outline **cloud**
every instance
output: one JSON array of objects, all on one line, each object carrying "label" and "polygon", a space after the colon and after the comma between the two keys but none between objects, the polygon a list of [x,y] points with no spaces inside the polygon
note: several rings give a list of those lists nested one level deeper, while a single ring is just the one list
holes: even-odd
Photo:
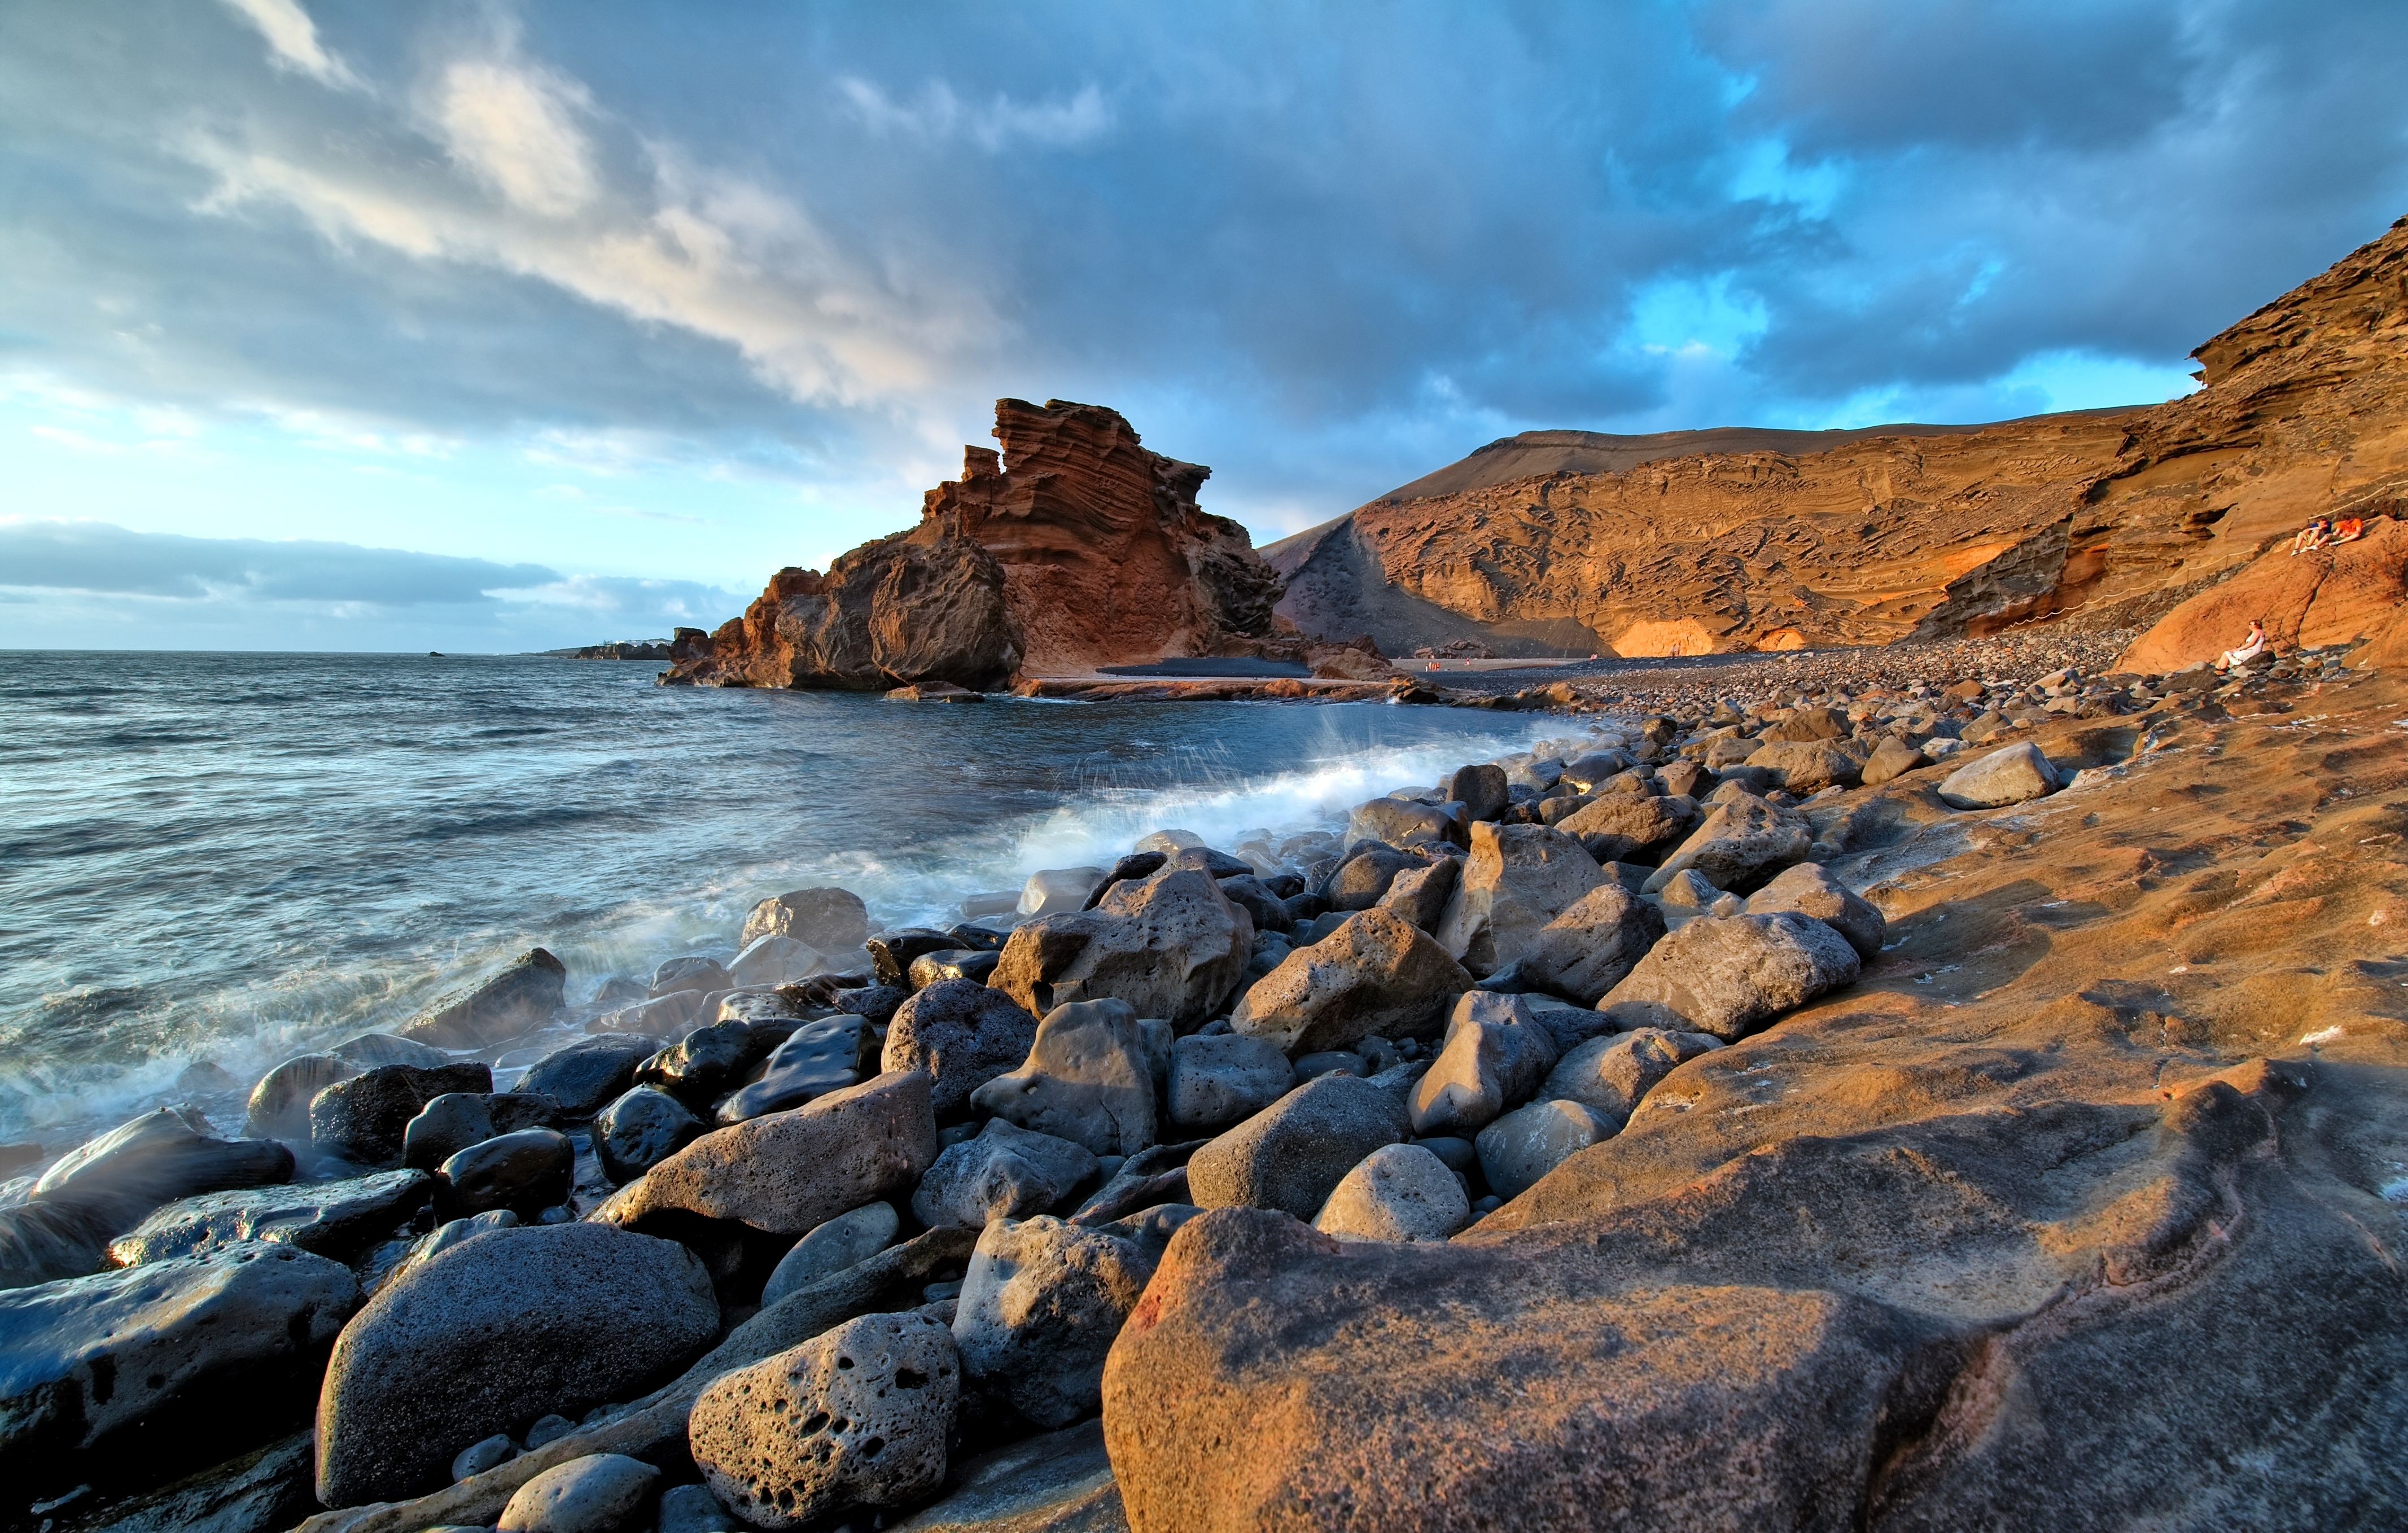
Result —
[{"label": "cloud", "polygon": [[135,531],[108,523],[56,520],[0,521],[0,583],[19,589],[194,600],[357,603],[384,607],[490,602],[494,591],[556,588],[565,578],[548,567],[320,541],[212,538]]},{"label": "cloud", "polygon": [[1096,140],[1111,131],[1114,118],[1101,92],[1091,82],[1070,96],[1023,105],[999,93],[978,106],[964,102],[946,80],[930,81],[919,93],[916,106],[898,105],[876,85],[853,77],[841,77],[835,84],[865,126],[877,135],[902,134],[936,142],[959,136],[994,154],[1018,142],[1055,148],[1071,148]]},{"label": "cloud", "polygon": [[325,50],[319,39],[314,22],[296,0],[223,0],[228,7],[254,25],[270,45],[271,62],[279,67],[295,70],[332,87],[353,88],[360,83],[342,61]]},{"label": "cloud", "polygon": [[466,60],[452,63],[442,75],[435,115],[453,159],[518,208],[545,218],[567,218],[590,207],[598,193],[597,180],[588,145],[573,120],[576,110],[588,105],[584,90],[548,73],[493,60]]}]

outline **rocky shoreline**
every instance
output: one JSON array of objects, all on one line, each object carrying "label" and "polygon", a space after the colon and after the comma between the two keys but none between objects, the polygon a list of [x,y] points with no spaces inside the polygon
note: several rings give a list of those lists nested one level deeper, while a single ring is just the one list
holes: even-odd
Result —
[{"label": "rocky shoreline", "polygon": [[[540,949],[398,1027],[282,1063],[256,1084],[240,1138],[170,1107],[30,1168],[0,1193],[0,1442],[13,1529],[501,1529],[1440,1527],[1722,1526],[1774,1521],[1892,1526],[2121,1522],[2169,1497],[2256,1526],[2329,1526],[2274,1509],[2401,1506],[2408,1324],[2401,1322],[2408,965],[2389,943],[2408,911],[2400,686],[2342,648],[2291,653],[2242,678],[2089,673],[2110,635],[1622,670],[1564,682],[1598,715],[1557,741],[1360,803],[1341,830],[1214,848],[1165,827],[1111,867],[1041,871],[1017,892],[965,892],[956,924],[885,930],[841,888],[763,899],[724,956],[680,957],[567,1007],[563,967]],[[2214,1334],[2225,1379],[2167,1365],[2172,1335]],[[2313,1317],[2274,1320],[2243,1297],[2273,1285],[2319,1294]],[[2018,1469],[2074,1444],[2090,1457],[2077,1483]],[[1758,1467],[1699,1482],[1697,1454]],[[2236,1486],[2216,1463],[2266,1462]]]}]

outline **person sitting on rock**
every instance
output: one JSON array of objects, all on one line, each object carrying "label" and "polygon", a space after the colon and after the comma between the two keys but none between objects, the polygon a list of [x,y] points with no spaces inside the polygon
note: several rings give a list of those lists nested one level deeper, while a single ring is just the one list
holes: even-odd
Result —
[{"label": "person sitting on rock", "polygon": [[2319,516],[2307,524],[2296,537],[2291,552],[2294,555],[2322,548],[2331,539],[2332,524],[2329,519]]},{"label": "person sitting on rock", "polygon": [[2219,673],[2245,666],[2264,652],[2268,647],[2268,640],[2262,626],[2262,620],[2253,620],[2247,637],[2243,645],[2223,652],[2213,666]]},{"label": "person sitting on rock", "polygon": [[2331,537],[2328,539],[2327,547],[2355,541],[2364,536],[2364,527],[2362,518],[2345,518],[2333,524]]}]

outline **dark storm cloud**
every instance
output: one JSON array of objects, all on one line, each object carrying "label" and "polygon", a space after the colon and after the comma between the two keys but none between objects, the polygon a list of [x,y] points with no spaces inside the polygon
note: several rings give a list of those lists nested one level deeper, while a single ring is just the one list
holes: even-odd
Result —
[{"label": "dark storm cloud", "polygon": [[209,538],[138,532],[101,523],[38,521],[0,523],[0,583],[10,587],[189,599],[222,596],[272,601],[357,602],[391,607],[489,601],[493,592],[553,584],[563,577],[544,566],[366,548],[338,542]]},{"label": "dark storm cloud", "polygon": [[[327,410],[466,435],[614,425],[806,480],[983,435],[983,402],[1002,393],[1146,403],[1149,440],[1219,467],[1215,494],[1359,497],[1520,426],[1795,420],[1869,391],[1984,385],[2037,353],[2072,350],[2160,365],[2408,212],[2406,10],[2369,4],[1736,0],[1715,5],[1243,7],[432,7],[306,3],[315,63],[223,5],[53,2],[0,12],[0,361],[85,387],[207,409]],[[1647,334],[1641,319],[1666,292],[1716,294],[1748,327],[1670,421],[1681,335]]]}]

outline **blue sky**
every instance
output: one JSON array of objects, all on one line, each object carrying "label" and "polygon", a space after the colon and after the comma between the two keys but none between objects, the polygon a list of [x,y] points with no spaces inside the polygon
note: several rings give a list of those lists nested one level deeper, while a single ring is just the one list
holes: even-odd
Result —
[{"label": "blue sky", "polygon": [[0,646],[511,650],[658,634],[734,615],[771,571],[907,525],[1005,394],[1113,404],[1162,451],[1214,466],[1204,501],[1268,542],[1514,431],[1974,420],[2168,397],[2186,387],[2189,348],[2408,213],[2408,8],[2393,4],[1731,0],[1706,4],[936,5],[335,4],[332,0],[14,0],[0,21]]}]

